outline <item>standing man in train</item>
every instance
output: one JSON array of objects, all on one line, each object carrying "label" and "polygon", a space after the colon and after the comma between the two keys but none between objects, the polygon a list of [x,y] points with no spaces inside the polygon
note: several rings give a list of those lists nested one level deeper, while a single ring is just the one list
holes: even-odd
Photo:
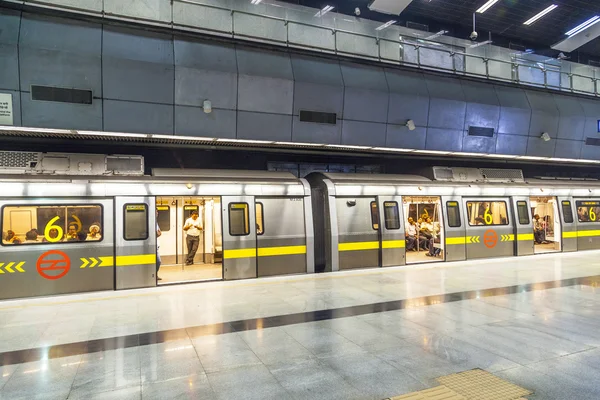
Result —
[{"label": "standing man in train", "polygon": [[159,216],[158,209],[156,211],[156,243],[157,249],[156,256],[157,254],[156,267],[156,274],[157,280],[163,280],[158,275],[159,270],[162,262],[160,255],[160,239],[159,239],[162,234],[158,222],[158,214]]},{"label": "standing man in train", "polygon": [[185,222],[183,229],[187,234],[186,239],[188,253],[186,261],[186,265],[192,265],[194,262],[194,258],[198,248],[199,244],[200,235],[202,231],[202,224],[198,217],[198,211],[193,211],[190,218],[188,218]]}]

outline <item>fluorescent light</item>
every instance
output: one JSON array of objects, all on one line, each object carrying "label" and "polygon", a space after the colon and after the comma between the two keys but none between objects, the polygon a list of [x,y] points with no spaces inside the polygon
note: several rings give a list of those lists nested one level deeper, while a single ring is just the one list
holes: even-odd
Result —
[{"label": "fluorescent light", "polygon": [[558,5],[554,4],[553,4],[531,18],[525,22],[524,21],[524,25],[530,25],[532,24],[550,12],[558,7]]},{"label": "fluorescent light", "polygon": [[339,145],[329,144],[324,147],[332,148],[349,149],[372,149],[372,147],[365,146],[347,145]]},{"label": "fluorescent light", "polygon": [[572,36],[583,31],[587,29],[598,22],[600,22],[600,16],[596,15],[588,20],[567,32],[565,34],[569,36]]},{"label": "fluorescent light", "polygon": [[465,152],[452,152],[451,155],[456,156],[466,156],[479,157],[483,157],[487,154],[483,153],[479,153]]},{"label": "fluorescent light", "polygon": [[327,13],[331,11],[336,7],[328,5],[322,9],[317,12],[314,16],[317,17],[321,17]]},{"label": "fluorescent light", "polygon": [[496,154],[485,154],[486,157],[496,158],[507,159],[513,159],[519,157],[516,155]]},{"label": "fluorescent light", "polygon": [[397,152],[413,152],[416,150],[412,149],[396,148],[377,147],[375,147],[370,150],[376,151],[380,151]]},{"label": "fluorescent light", "polygon": [[152,133],[151,138],[156,139],[165,139],[178,140],[199,141],[214,141],[217,139],[213,138],[187,136],[167,135],[153,134]]},{"label": "fluorescent light", "polygon": [[448,151],[444,151],[426,150],[415,150],[414,153],[424,154],[439,155],[448,155],[452,152]]},{"label": "fluorescent light", "polygon": [[478,13],[483,13],[486,11],[499,1],[500,0],[490,0],[487,2],[476,11]]},{"label": "fluorescent light", "polygon": [[251,4],[256,5],[261,3],[263,1],[261,0],[251,0]]},{"label": "fluorescent light", "polygon": [[316,147],[320,147],[325,146],[324,144],[312,143],[292,142],[277,142],[273,143],[276,145],[295,146],[303,146]]},{"label": "fluorescent light", "polygon": [[426,40],[432,40],[438,37],[445,35],[445,34],[449,32],[445,30],[442,30],[438,32],[423,39]]},{"label": "fluorescent light", "polygon": [[37,128],[24,127],[12,126],[0,126],[0,131],[21,131],[26,132],[45,133],[68,134],[75,133],[70,130],[59,129]]},{"label": "fluorescent light", "polygon": [[151,136],[147,134],[131,133],[108,132],[94,131],[77,131],[78,135],[89,136],[96,136],[115,137],[138,138],[148,138]]},{"label": "fluorescent light", "polygon": [[237,139],[226,139],[220,138],[215,141],[219,142],[236,143],[257,144],[272,144],[275,142],[271,141],[257,140]]},{"label": "fluorescent light", "polygon": [[391,20],[376,28],[375,29],[375,30],[380,31],[387,28],[388,27],[396,23],[398,21],[394,20]]},{"label": "fluorescent light", "polygon": [[549,160],[552,158],[548,157],[530,156],[519,156],[516,158],[520,159],[531,160]]}]

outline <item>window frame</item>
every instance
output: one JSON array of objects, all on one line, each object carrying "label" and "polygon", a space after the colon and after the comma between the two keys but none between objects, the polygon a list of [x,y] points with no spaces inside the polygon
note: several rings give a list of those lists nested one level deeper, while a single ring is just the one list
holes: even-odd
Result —
[{"label": "window frame", "polygon": [[[249,207],[249,203],[245,202],[229,202],[228,205],[227,209],[228,215],[228,223],[229,235],[232,237],[243,237],[248,236],[250,235],[249,218],[250,209]],[[248,214],[247,217],[247,221],[245,218],[246,228],[246,233],[244,234],[232,234],[231,231],[232,224],[231,213],[231,205],[245,205]]]},{"label": "window frame", "polygon": [[[462,222],[460,210],[460,202],[457,200],[451,200],[446,202],[446,211],[448,223],[448,227],[451,228],[461,228],[462,226]],[[449,211],[450,207],[451,207],[457,211],[458,221],[458,225],[452,225]],[[454,203],[457,205],[450,206],[449,203]]]},{"label": "window frame", "polygon": [[[149,205],[146,203],[125,203],[123,206],[123,215],[122,234],[123,240],[128,241],[143,241],[147,240],[150,236],[149,221]],[[146,237],[142,238],[128,239],[125,235],[126,231],[125,226],[127,222],[127,206],[138,206],[140,205],[145,206],[146,217],[145,221],[146,225]]]},{"label": "window frame", "polygon": [[[571,200],[562,200],[561,202],[561,206],[562,222],[566,224],[571,224],[575,223],[572,206],[572,204]],[[567,221],[565,212],[565,204],[563,203],[568,203],[568,207],[569,211],[570,221]]]},{"label": "window frame", "polygon": [[[42,245],[74,244],[80,244],[85,243],[89,244],[96,243],[101,243],[104,239],[105,236],[104,231],[104,208],[103,204],[96,203],[76,204],[71,203],[57,204],[46,203],[38,204],[37,203],[27,204],[17,203],[19,204],[5,204],[0,209],[0,232],[9,231],[4,229],[4,214],[5,208],[32,207],[63,207],[66,209],[69,207],[100,207],[100,212],[101,236],[100,240],[94,240],[79,242],[81,241],[66,241],[62,240],[57,242],[50,242],[28,243],[22,242],[21,245],[31,246]],[[14,245],[13,243],[4,243],[4,241],[0,239],[0,245],[3,246],[10,247]],[[66,220],[68,221],[68,215],[65,215]],[[67,229],[69,224],[67,223]],[[39,236],[44,236],[43,234]]]},{"label": "window frame", "polygon": [[159,213],[160,215],[160,211],[166,211],[164,210],[159,210],[159,207],[167,207],[168,217],[169,215],[168,225],[169,225],[167,230],[164,230],[160,225],[158,221],[158,217],[157,215],[156,221],[157,225],[158,225],[161,232],[169,232],[171,229],[170,223],[171,221],[171,209],[170,211],[171,206],[169,205],[156,205],[156,209]]},{"label": "window frame", "polygon": [[[386,229],[386,230],[391,231],[396,230],[400,230],[402,226],[401,224],[400,217],[400,212],[399,205],[397,201],[385,201],[383,202],[384,208],[383,206],[384,212],[384,225]],[[396,210],[396,212],[395,216],[396,216],[395,220],[397,223],[397,228],[392,228],[388,227],[388,219],[386,216],[385,211],[387,207],[388,206],[385,205],[389,203],[394,205],[390,207]]]},{"label": "window frame", "polygon": [[[517,219],[519,223],[519,225],[531,225],[530,210],[529,206],[527,202],[527,201],[522,200],[516,202],[517,215]],[[525,217],[527,218],[527,222],[525,223],[522,222],[519,208],[520,204],[525,206]]]},{"label": "window frame", "polygon": [[[378,201],[371,201],[370,204],[371,228],[375,231],[379,231],[380,225],[380,215],[379,208],[377,202]],[[373,213],[373,210],[376,210],[376,214]],[[374,219],[374,215],[377,219],[375,222]],[[375,205],[375,207],[372,206]]]},{"label": "window frame", "polygon": [[[600,208],[600,201],[591,199],[592,200],[575,200],[575,205],[577,210],[581,207],[588,207],[588,211],[591,207]],[[581,224],[592,224],[596,223],[596,224],[600,223],[600,213],[596,214],[596,220],[580,221],[579,218],[579,214],[577,213],[578,217],[577,222]],[[583,205],[579,203],[585,203],[586,201],[598,203],[597,205]]]},{"label": "window frame", "polygon": [[[266,230],[265,226],[264,211],[264,203],[260,202],[255,202],[255,216],[258,217],[258,214],[256,211],[256,208],[259,204],[261,208],[261,219],[262,232],[260,233],[256,232],[257,236],[262,236],[264,235]],[[258,224],[258,218],[257,219],[256,217],[257,221],[256,223]]]},{"label": "window frame", "polygon": [[[473,200],[467,200],[466,203],[467,212],[468,220],[468,225],[471,227],[479,227],[506,226],[510,226],[510,219],[508,213],[509,209],[506,200],[491,200],[487,201]],[[503,203],[505,208],[506,214],[506,224],[492,224],[476,225],[471,224],[471,216],[469,210],[469,203]]]}]

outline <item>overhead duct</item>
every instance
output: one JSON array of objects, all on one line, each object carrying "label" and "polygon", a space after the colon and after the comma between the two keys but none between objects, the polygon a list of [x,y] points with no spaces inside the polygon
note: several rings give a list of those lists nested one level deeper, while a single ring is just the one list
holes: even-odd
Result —
[{"label": "overhead duct", "polygon": [[382,13],[394,15],[400,15],[413,0],[374,0],[367,6],[370,10]]},{"label": "overhead duct", "polygon": [[426,176],[431,179],[437,181],[474,183],[479,182],[492,182],[501,183],[524,182],[522,170],[518,169],[473,168],[447,167],[434,167],[425,172]]}]

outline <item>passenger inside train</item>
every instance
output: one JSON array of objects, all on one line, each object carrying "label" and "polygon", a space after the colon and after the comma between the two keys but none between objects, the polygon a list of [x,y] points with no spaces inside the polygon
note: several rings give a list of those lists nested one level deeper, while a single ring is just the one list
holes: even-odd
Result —
[{"label": "passenger inside train", "polygon": [[557,200],[555,197],[544,196],[530,197],[531,214],[533,217],[534,253],[545,253],[561,251],[561,231],[560,218],[558,213]]},{"label": "passenger inside train", "polygon": [[443,234],[441,218],[440,198],[435,196],[425,196],[423,197],[405,197],[404,202],[404,207],[406,232],[406,262],[409,263],[439,261],[443,261]]}]

